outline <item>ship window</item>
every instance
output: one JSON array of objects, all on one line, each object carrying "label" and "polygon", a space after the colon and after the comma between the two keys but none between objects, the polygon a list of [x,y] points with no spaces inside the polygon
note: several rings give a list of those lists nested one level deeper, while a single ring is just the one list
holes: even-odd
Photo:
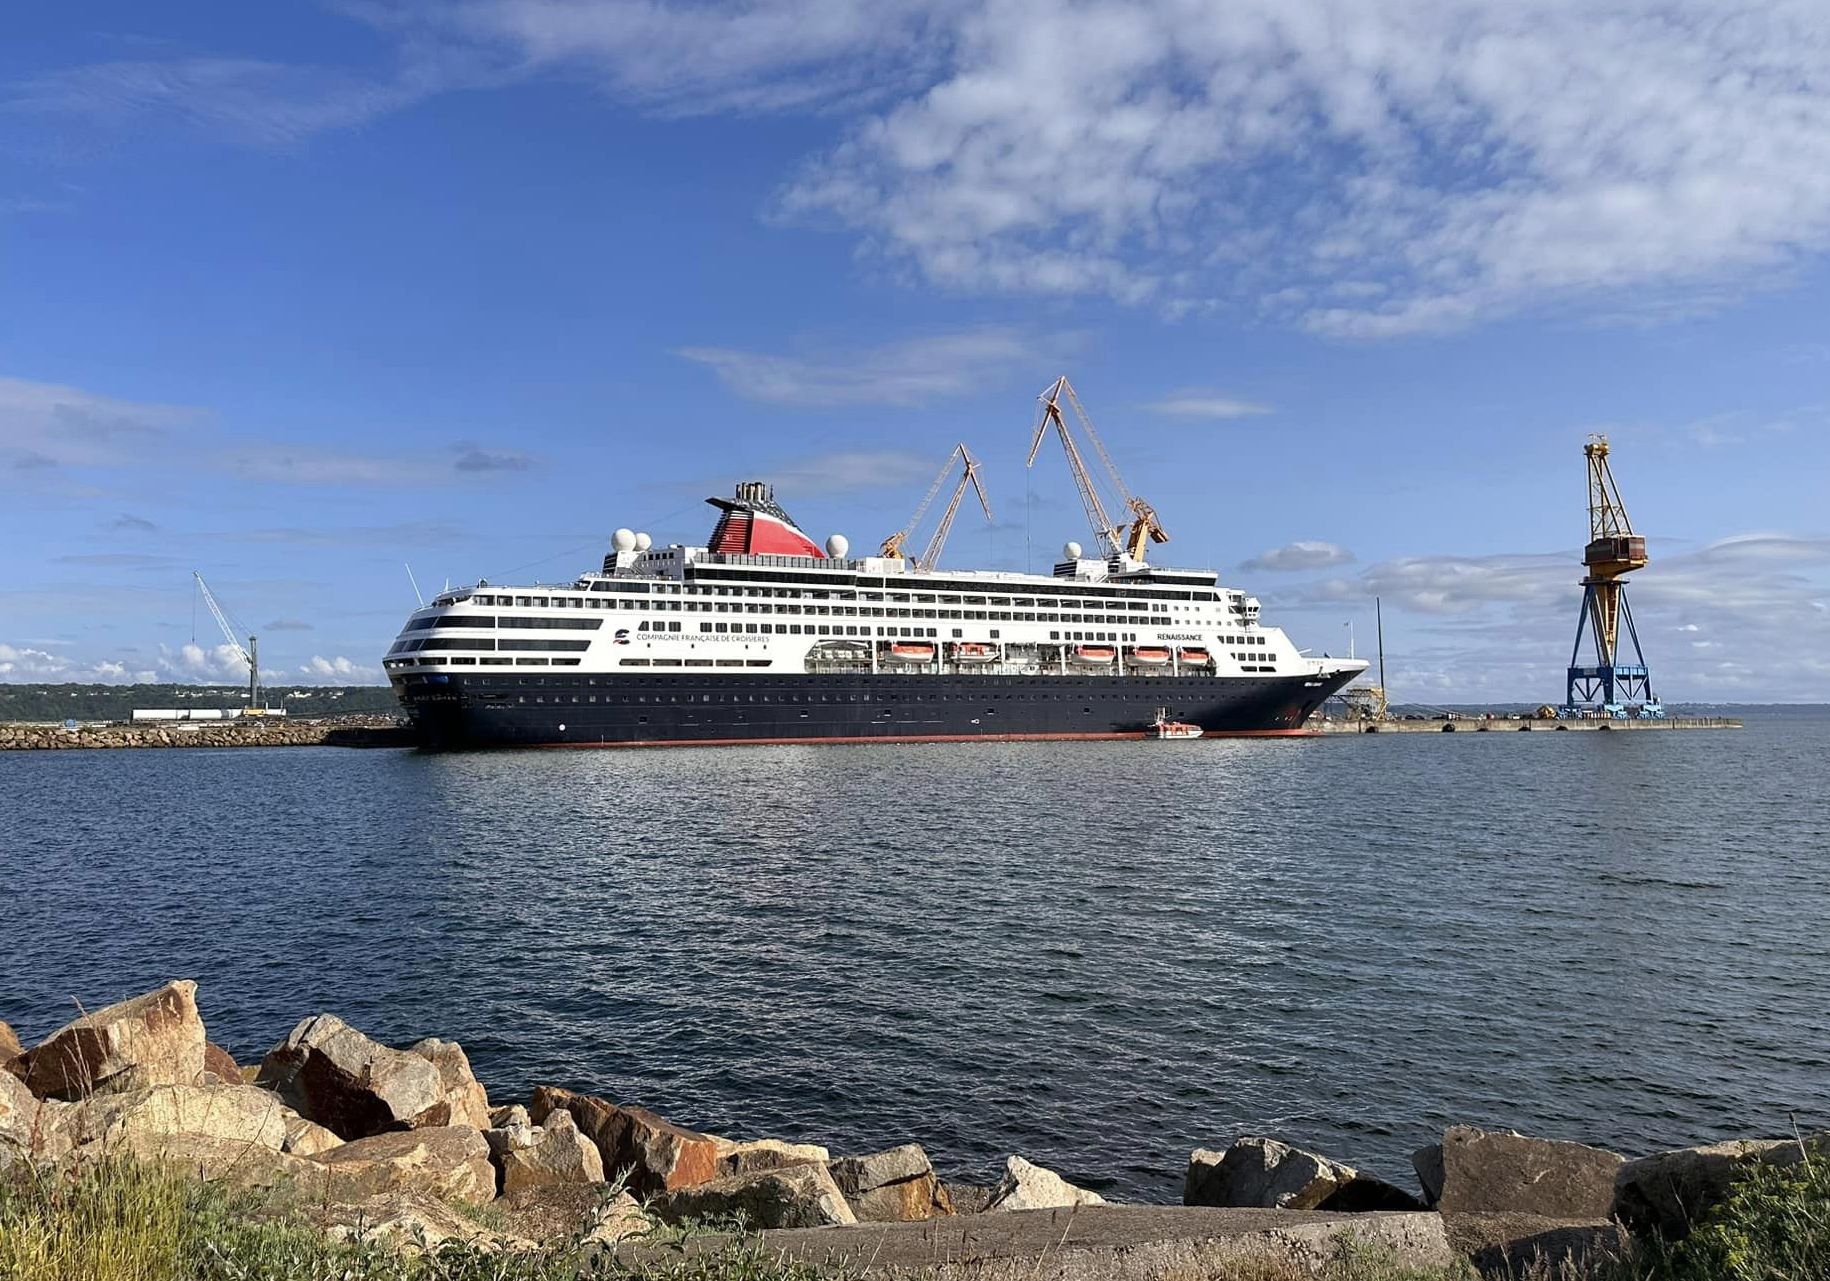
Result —
[{"label": "ship window", "polygon": [[699,625],[699,632],[704,633],[712,631],[713,625],[708,622],[701,622]]},{"label": "ship window", "polygon": [[990,635],[991,639],[998,639],[1000,636],[1000,629],[990,629]]},{"label": "ship window", "polygon": [[963,634],[962,629],[956,628],[951,629],[951,634],[954,639],[957,639],[961,638]]}]

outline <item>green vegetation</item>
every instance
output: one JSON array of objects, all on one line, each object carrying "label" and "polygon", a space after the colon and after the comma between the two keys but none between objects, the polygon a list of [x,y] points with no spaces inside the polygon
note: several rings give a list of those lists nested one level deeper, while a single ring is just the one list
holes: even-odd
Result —
[{"label": "green vegetation", "polygon": [[[106,685],[102,684],[20,684],[0,684],[0,722],[40,722],[128,720],[134,708],[241,708],[247,703],[246,684],[205,686],[172,684]],[[269,704],[297,716],[398,713],[399,703],[388,686],[272,686],[266,691]]]},{"label": "green vegetation", "polygon": [[[274,1197],[202,1182],[172,1167],[110,1160],[73,1175],[18,1172],[0,1182],[0,1281],[577,1281],[588,1277],[626,1281],[839,1281],[844,1272],[774,1257],[753,1241],[690,1254],[679,1248],[704,1233],[674,1231],[652,1237],[653,1255],[633,1271],[562,1241],[532,1253],[491,1253],[475,1246],[450,1244],[408,1254],[374,1241],[332,1241],[309,1224],[310,1209]],[[1757,1167],[1683,1244],[1643,1246],[1633,1257],[1576,1269],[1534,1269],[1515,1281],[1821,1281],[1830,1275],[1830,1167],[1821,1161],[1785,1169]],[[1320,1281],[1471,1281],[1472,1269],[1418,1270],[1378,1251],[1350,1248],[1324,1267]],[[1242,1269],[1234,1281],[1297,1281],[1287,1264]]]}]

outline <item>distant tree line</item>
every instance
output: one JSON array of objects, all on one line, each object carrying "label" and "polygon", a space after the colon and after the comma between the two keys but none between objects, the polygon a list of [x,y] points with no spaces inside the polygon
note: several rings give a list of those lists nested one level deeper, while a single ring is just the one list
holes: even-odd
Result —
[{"label": "distant tree line", "polygon": [[[237,709],[247,706],[247,687],[234,685],[204,686],[176,684],[20,684],[0,684],[0,721],[127,720],[135,708],[210,708]],[[397,712],[400,706],[389,686],[274,686],[266,690],[267,705],[296,717]]]}]

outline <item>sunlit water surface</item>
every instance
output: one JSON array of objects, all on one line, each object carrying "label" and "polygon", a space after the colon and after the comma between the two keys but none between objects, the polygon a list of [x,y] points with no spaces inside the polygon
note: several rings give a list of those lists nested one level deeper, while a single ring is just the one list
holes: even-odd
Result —
[{"label": "sunlit water surface", "polygon": [[1189,1147],[1271,1132],[1394,1176],[1448,1122],[1497,1124],[1639,1151],[1717,1136],[1830,1124],[1829,718],[1754,718],[1742,733],[1466,734],[1296,741],[749,749],[441,755],[333,750],[0,754],[0,1013],[31,1039],[89,1007],[177,976],[196,977],[212,1036],[250,1062],[308,1013],[329,1009],[393,1044],[434,1033],[460,1039],[498,1100],[550,1081],[604,1093],[716,1132],[811,1139],[847,1151],[921,1140],[948,1175],[984,1179],[1012,1151],[1121,1196],[1174,1198]]}]

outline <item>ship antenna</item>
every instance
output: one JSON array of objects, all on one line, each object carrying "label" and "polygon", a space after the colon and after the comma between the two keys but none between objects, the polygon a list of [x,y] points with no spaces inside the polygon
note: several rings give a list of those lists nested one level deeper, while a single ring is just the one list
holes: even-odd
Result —
[{"label": "ship antenna", "polygon": [[410,565],[403,562],[403,566],[406,570],[407,575],[415,593],[417,599],[420,606],[423,607],[424,603],[423,594],[419,588],[416,580],[411,569]]}]

